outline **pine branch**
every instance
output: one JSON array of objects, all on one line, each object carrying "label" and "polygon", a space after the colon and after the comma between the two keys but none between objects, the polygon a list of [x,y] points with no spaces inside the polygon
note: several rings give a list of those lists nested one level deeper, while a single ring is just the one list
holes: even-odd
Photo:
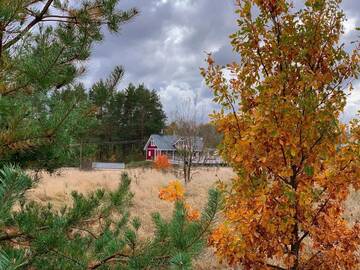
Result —
[{"label": "pine branch", "polygon": [[50,7],[54,0],[48,0],[42,10],[26,27],[15,37],[11,40],[4,44],[3,47],[5,50],[9,48],[19,41],[19,40],[37,24],[43,19],[43,17],[46,13]]},{"label": "pine branch", "polygon": [[87,267],[88,270],[91,270],[96,269],[110,262],[114,259],[120,257],[125,258],[127,259],[122,262],[127,262],[127,261],[130,257],[131,256],[121,253],[116,253],[102,260],[101,261]]},{"label": "pine branch", "polygon": [[[52,63],[48,66],[47,66],[46,71],[43,75],[42,73],[42,77],[46,77],[50,72],[56,64],[60,58],[63,54],[66,48],[64,45],[60,50],[59,52]],[[30,81],[26,82],[26,83],[9,90],[1,94],[4,96],[6,96],[12,93],[16,92],[21,89],[27,87],[30,83]]]},{"label": "pine branch", "polygon": [[[29,239],[30,239],[34,238],[30,235],[24,232],[17,232],[13,233],[6,233],[2,235],[0,235],[0,242],[4,241],[8,241],[21,237],[25,237]],[[49,226],[44,226],[34,230],[38,232],[40,231],[43,231],[49,229]]]},{"label": "pine branch", "polygon": [[[202,229],[196,238],[193,239],[187,247],[186,249],[190,248],[193,245],[197,242],[203,237],[205,233],[207,233],[215,218],[220,206],[220,192],[216,190],[210,190],[209,192],[209,196],[208,209],[203,210],[206,211],[204,212],[211,211],[210,216],[206,218],[205,222],[206,222]],[[209,213],[204,213],[207,214]]]},{"label": "pine branch", "polygon": [[76,227],[72,227],[72,229],[85,232],[87,233],[95,239],[99,239],[98,238],[94,233],[87,229],[83,228]]},{"label": "pine branch", "polygon": [[52,252],[59,256],[64,258],[78,265],[79,266],[83,267],[81,268],[86,268],[86,266],[77,260],[59,251],[55,249],[48,249],[48,251]]},{"label": "pine branch", "polygon": [[8,142],[2,145],[2,148],[10,148],[14,145],[18,144],[19,143],[37,140],[49,140],[56,135],[57,131],[61,128],[64,122],[66,121],[70,114],[76,107],[78,103],[79,99],[79,96],[74,103],[70,108],[64,115],[54,128],[41,135],[31,136]]}]

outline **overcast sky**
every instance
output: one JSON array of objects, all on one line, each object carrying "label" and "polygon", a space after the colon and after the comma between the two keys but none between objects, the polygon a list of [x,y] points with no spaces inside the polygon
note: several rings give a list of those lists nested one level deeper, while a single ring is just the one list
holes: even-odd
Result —
[{"label": "overcast sky", "polygon": [[[122,65],[125,70],[125,77],[118,89],[120,90],[130,83],[138,84],[143,83],[149,88],[157,90],[160,96],[166,113],[171,118],[176,108],[176,104],[183,103],[190,98],[197,98],[198,107],[202,115],[202,120],[206,120],[208,115],[214,108],[211,91],[207,89],[199,72],[199,67],[204,66],[205,52],[212,52],[218,64],[225,64],[240,59],[232,52],[228,37],[236,28],[236,19],[233,0],[121,0],[120,8],[137,7],[141,13],[131,22],[123,26],[120,34],[114,35],[106,34],[104,42],[95,46],[87,71],[82,80],[88,87],[94,82],[101,78],[106,78],[116,65]],[[354,40],[357,34],[354,30],[356,26],[360,26],[360,0],[343,0],[342,4],[348,19],[345,25],[345,40]],[[350,95],[343,120],[347,121],[353,117],[360,108],[360,82],[356,82],[354,92]],[[303,2],[303,0],[295,0],[295,2]]]}]

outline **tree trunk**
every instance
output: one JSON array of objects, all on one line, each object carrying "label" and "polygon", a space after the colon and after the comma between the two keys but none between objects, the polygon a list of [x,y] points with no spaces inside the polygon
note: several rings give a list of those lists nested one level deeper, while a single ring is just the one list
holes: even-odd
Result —
[{"label": "tree trunk", "polygon": [[187,164],[186,155],[184,152],[183,161],[183,169],[184,181],[186,185],[187,183]]},{"label": "tree trunk", "polygon": [[188,166],[188,174],[187,172],[188,176],[188,182],[192,181],[191,180],[191,175],[192,161],[192,154],[194,153],[190,152],[190,154]]},{"label": "tree trunk", "polygon": [[192,159],[192,153],[191,151],[189,152],[185,152],[184,154],[183,163],[183,168],[184,178],[185,184],[189,183],[191,179],[191,175]]},{"label": "tree trunk", "polygon": [[294,270],[298,270],[299,268],[299,252],[300,246],[298,232],[298,223],[296,219],[296,225],[295,223],[293,231],[294,239],[294,244],[291,245],[291,253],[294,257],[295,255],[295,260],[293,266],[289,269]]},{"label": "tree trunk", "polygon": [[189,183],[191,179],[191,166],[189,163],[187,166],[187,170],[186,183]]},{"label": "tree trunk", "polygon": [[296,180],[297,174],[297,167],[293,165],[292,167],[293,173],[293,174],[290,179],[290,185],[292,186],[293,190],[295,193],[295,212],[294,217],[295,223],[292,234],[293,234],[293,242],[291,245],[291,251],[290,249],[291,255],[295,256],[295,260],[293,266],[289,269],[294,270],[298,270],[299,268],[299,252],[300,248],[299,235],[298,211],[298,198],[296,193],[297,189],[297,178]]}]

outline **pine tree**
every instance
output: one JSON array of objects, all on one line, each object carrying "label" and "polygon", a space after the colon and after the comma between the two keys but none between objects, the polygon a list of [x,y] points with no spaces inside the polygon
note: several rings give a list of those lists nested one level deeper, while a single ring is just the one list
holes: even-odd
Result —
[{"label": "pine tree", "polygon": [[[210,191],[208,204],[199,220],[188,219],[190,209],[181,201],[176,201],[173,217],[167,222],[158,214],[154,214],[155,235],[147,240],[139,239],[137,232],[141,225],[139,219],[131,216],[130,206],[132,195],[129,190],[131,181],[126,174],[122,175],[117,189],[111,192],[99,190],[85,196],[76,192],[72,193],[72,204],[59,210],[54,209],[50,203],[46,206],[28,200],[25,195],[28,190],[36,186],[36,180],[25,173],[22,169],[29,168],[53,170],[62,165],[72,153],[68,146],[86,133],[95,113],[82,85],[75,81],[84,69],[80,65],[89,58],[91,45],[97,41],[101,41],[103,24],[111,31],[117,31],[121,24],[128,21],[137,14],[137,10],[121,11],[117,9],[118,0],[96,0],[78,1],[72,6],[73,1],[44,0],[0,0],[0,154],[1,158],[0,181],[0,269],[169,269],[191,269],[191,259],[200,252],[205,243],[206,235],[219,207],[220,197],[218,191]],[[104,82],[108,88],[121,78],[122,70],[118,67],[109,81]]]},{"label": "pine tree", "polygon": [[[117,160],[127,161],[131,161],[135,154],[143,160],[143,147],[150,134],[159,133],[165,126],[166,117],[162,107],[158,93],[154,90],[149,90],[143,85],[134,86],[132,83],[122,91],[116,91],[116,86],[121,76],[116,76],[116,72],[106,81],[101,81],[93,86],[89,93],[90,100],[97,108],[97,119],[98,121],[96,130],[90,140],[100,143],[97,149],[98,159],[102,160],[107,160],[114,155]],[[111,142],[114,141],[130,141],[134,143],[130,144],[118,145],[114,144],[102,145],[103,142]]]},{"label": "pine tree", "polygon": [[[129,208],[131,204],[130,179],[127,174],[123,174],[116,190],[112,192],[98,190],[86,196],[75,192],[72,193],[73,207],[63,207],[60,211],[55,211],[50,204],[46,206],[42,206],[33,202],[28,202],[24,197],[24,193],[32,187],[33,180],[16,167],[5,167],[0,172],[0,269],[73,269],[170,269],[191,269],[191,259],[200,253],[206,242],[208,232],[220,205],[220,195],[218,191],[210,190],[209,195],[209,201],[203,211],[201,218],[197,220],[188,219],[187,208],[183,201],[177,199],[172,217],[168,222],[158,213],[153,214],[155,229],[154,236],[145,240],[139,239],[138,233],[141,223],[139,219],[131,216]],[[20,209],[14,211],[15,206]]]},{"label": "pine tree", "polygon": [[[125,11],[117,9],[118,0],[105,0],[79,1],[75,4],[69,1],[47,0],[49,1],[5,0],[0,2],[0,154],[2,163],[14,162],[19,163],[22,167],[45,168],[51,170],[61,165],[71,157],[73,149],[65,146],[75,141],[77,137],[84,133],[90,120],[84,117],[91,117],[91,109],[87,101],[84,97],[84,87],[76,81],[77,77],[84,72],[83,62],[89,58],[91,45],[102,40],[104,25],[112,32],[118,31],[120,26],[133,18],[137,13],[136,8]],[[59,99],[59,94],[67,97]],[[51,148],[46,147],[51,144]]]}]

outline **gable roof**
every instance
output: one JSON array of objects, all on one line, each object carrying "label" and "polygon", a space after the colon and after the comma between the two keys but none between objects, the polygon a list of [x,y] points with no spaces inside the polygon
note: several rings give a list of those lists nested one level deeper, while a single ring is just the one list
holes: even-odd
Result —
[{"label": "gable roof", "polygon": [[178,137],[173,135],[160,135],[154,134],[150,136],[150,139],[152,139],[154,143],[157,147],[158,149],[167,150],[175,150],[174,144],[178,139]]},{"label": "gable roof", "polygon": [[[159,150],[176,150],[175,144],[180,140],[183,138],[181,136],[173,135],[164,135],[152,134],[148,140],[144,147],[145,151],[147,147],[151,140],[152,140]],[[203,149],[203,139],[200,137],[195,137],[195,149],[199,151]]]}]

